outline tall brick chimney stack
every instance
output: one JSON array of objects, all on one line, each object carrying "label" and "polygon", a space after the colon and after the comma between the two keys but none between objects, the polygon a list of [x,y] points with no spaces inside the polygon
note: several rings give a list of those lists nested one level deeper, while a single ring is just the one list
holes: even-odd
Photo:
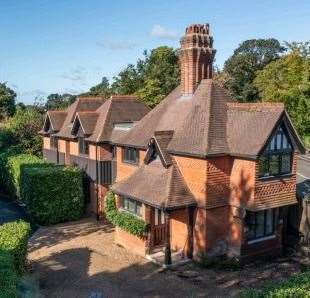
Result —
[{"label": "tall brick chimney stack", "polygon": [[183,96],[189,96],[193,94],[197,86],[202,79],[212,78],[213,68],[213,62],[216,50],[213,47],[213,38],[209,34],[209,24],[193,24],[186,28],[185,35],[180,39],[181,46],[180,53],[181,75],[181,84],[182,92]]}]

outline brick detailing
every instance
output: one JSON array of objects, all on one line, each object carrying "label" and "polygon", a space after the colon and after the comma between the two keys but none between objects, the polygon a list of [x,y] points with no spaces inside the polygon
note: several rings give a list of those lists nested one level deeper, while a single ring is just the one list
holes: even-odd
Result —
[{"label": "brick detailing", "polygon": [[188,27],[186,29],[185,35],[180,39],[181,47],[180,53],[181,75],[181,83],[182,93],[184,96],[193,94],[197,86],[202,79],[212,78],[213,66],[212,66],[215,54],[215,50],[213,48],[213,39],[209,33],[209,25],[207,24],[203,25],[199,24],[195,24]]},{"label": "brick detailing", "polygon": [[230,192],[230,181],[231,165],[231,161],[230,157],[218,157],[216,158],[212,158],[207,160],[207,184],[206,188],[207,192],[206,205],[207,208],[212,208],[227,205]]},{"label": "brick detailing", "polygon": [[296,202],[296,168],[297,158],[295,153],[293,157],[292,168],[292,175],[286,178],[282,178],[274,180],[264,180],[258,179],[258,165],[256,165],[255,177],[256,177],[255,181],[254,200],[254,205],[257,210],[261,209],[272,208],[291,204]]},{"label": "brick detailing", "polygon": [[106,160],[111,160],[112,158],[112,146],[108,144],[96,145],[90,144],[89,147],[89,158],[95,160],[96,158],[96,146],[97,148],[97,160],[105,161]]}]

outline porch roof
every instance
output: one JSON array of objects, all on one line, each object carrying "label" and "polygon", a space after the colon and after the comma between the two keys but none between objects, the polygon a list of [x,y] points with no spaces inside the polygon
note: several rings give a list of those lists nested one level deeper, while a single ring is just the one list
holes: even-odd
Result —
[{"label": "porch roof", "polygon": [[151,206],[162,209],[176,209],[188,206],[196,205],[196,200],[186,184],[176,164],[172,164],[169,168],[165,168],[159,160],[156,160],[147,165],[145,164],[140,167],[130,176],[126,179],[116,183],[110,188],[117,194],[130,197]]}]

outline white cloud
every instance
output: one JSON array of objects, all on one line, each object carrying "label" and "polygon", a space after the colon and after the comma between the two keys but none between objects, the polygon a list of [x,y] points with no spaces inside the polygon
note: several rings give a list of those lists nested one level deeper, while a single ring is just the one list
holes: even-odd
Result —
[{"label": "white cloud", "polygon": [[158,25],[154,25],[150,33],[151,35],[152,36],[157,37],[163,39],[168,39],[173,40],[177,38],[177,33],[160,25],[156,24]]},{"label": "white cloud", "polygon": [[114,41],[106,42],[108,41],[105,41],[101,42],[97,42],[97,45],[108,50],[115,51],[131,50],[135,48],[137,45],[134,43],[133,43],[122,41],[116,42],[118,41]]},{"label": "white cloud", "polygon": [[69,71],[70,72],[63,73],[60,77],[73,82],[73,83],[77,83],[80,85],[86,85],[87,77],[87,72],[85,68],[81,66],[77,66]]}]

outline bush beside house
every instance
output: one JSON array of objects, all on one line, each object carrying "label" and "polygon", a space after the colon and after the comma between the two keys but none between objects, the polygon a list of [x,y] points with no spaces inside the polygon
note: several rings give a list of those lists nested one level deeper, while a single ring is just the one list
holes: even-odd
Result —
[{"label": "bush beside house", "polygon": [[107,219],[114,225],[136,236],[142,237],[140,236],[142,236],[146,233],[148,229],[148,225],[146,222],[132,214],[125,212],[119,212],[116,207],[115,196],[113,192],[108,192],[105,199],[106,208],[105,209]]},{"label": "bush beside house", "polygon": [[7,192],[11,195],[15,197],[20,198],[20,181],[21,171],[23,167],[27,165],[38,166],[51,166],[42,159],[30,154],[17,154],[16,150],[10,149],[0,154],[0,180],[3,190]]},{"label": "bush beside house", "polygon": [[25,263],[27,250],[27,241],[30,234],[30,225],[23,221],[17,221],[15,222],[7,223],[0,226],[0,298],[11,298],[18,297],[17,290],[17,283],[18,277],[24,270]]},{"label": "bush beside house", "polygon": [[40,167],[24,166],[21,176],[21,197],[31,217],[37,222],[44,225],[53,224],[70,220],[76,220],[80,218],[84,209],[84,201],[82,181],[82,173],[78,168],[74,167],[53,166],[49,167]]}]

